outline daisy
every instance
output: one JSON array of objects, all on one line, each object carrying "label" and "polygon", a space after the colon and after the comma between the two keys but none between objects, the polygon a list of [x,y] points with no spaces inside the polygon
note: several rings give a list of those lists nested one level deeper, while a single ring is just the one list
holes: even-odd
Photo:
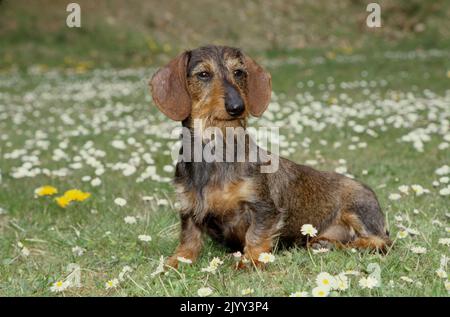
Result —
[{"label": "daisy", "polygon": [[23,247],[21,250],[21,252],[22,256],[27,257],[30,255],[30,252],[28,248],[27,247]]},{"label": "daisy", "polygon": [[115,199],[114,202],[117,205],[121,207],[125,206],[127,203],[128,202],[124,199],[119,197]]},{"label": "daisy", "polygon": [[138,238],[141,241],[146,242],[150,242],[152,240],[151,236],[147,235],[139,235]]},{"label": "daisy", "polygon": [[397,234],[397,238],[402,239],[406,238],[408,236],[408,232],[404,230],[400,230]]},{"label": "daisy", "polygon": [[402,185],[398,187],[398,190],[402,193],[407,195],[409,192],[409,186],[407,185]]},{"label": "daisy", "polygon": [[274,262],[275,258],[273,254],[269,253],[263,252],[259,254],[258,261],[264,263]]},{"label": "daisy", "polygon": [[420,196],[424,194],[425,193],[425,189],[420,185],[416,184],[412,185],[411,184],[411,189],[415,192],[416,196]]},{"label": "daisy", "polygon": [[207,287],[203,287],[199,289],[198,288],[197,294],[201,297],[205,297],[211,295],[213,291],[212,290],[211,288]]},{"label": "daisy", "polygon": [[192,260],[181,256],[178,256],[177,259],[179,262],[188,264],[192,264]]},{"label": "daisy", "polygon": [[450,238],[440,238],[438,241],[438,243],[446,246],[450,246]]},{"label": "daisy", "polygon": [[364,277],[359,280],[359,286],[362,288],[372,289],[376,287],[378,287],[378,280],[373,277],[369,276],[366,278]]},{"label": "daisy", "polygon": [[404,281],[409,283],[413,283],[414,281],[414,280],[406,276],[401,276],[400,279]]},{"label": "daisy", "polygon": [[289,297],[309,297],[309,296],[308,292],[304,291],[296,291],[298,292],[294,292],[289,295]]},{"label": "daisy", "polygon": [[126,267],[125,265],[120,273],[119,273],[118,277],[119,281],[124,281],[125,277],[125,275],[132,272],[134,270],[131,267],[126,265]]},{"label": "daisy", "polygon": [[35,188],[34,194],[35,192],[35,197],[48,196],[50,196],[58,193],[58,192],[57,188],[50,186],[43,186],[36,189]]},{"label": "daisy", "polygon": [[427,249],[423,247],[419,246],[413,246],[415,247],[411,247],[410,249],[413,253],[418,254],[425,254],[427,251]]},{"label": "daisy", "polygon": [[388,198],[390,200],[395,201],[400,199],[401,197],[401,195],[397,193],[391,193]]},{"label": "daisy", "polygon": [[436,270],[436,273],[440,279],[441,278],[445,279],[447,278],[447,274],[445,270],[441,268],[440,268]]},{"label": "daisy", "polygon": [[82,248],[78,246],[76,246],[72,248],[72,252],[77,256],[82,256],[85,250],[85,249]]},{"label": "daisy", "polygon": [[450,282],[448,279],[444,284],[445,287],[448,292],[450,292]]},{"label": "daisy", "polygon": [[331,289],[335,289],[337,285],[336,280],[332,275],[326,272],[322,272],[318,274],[316,278],[316,282],[317,286],[327,288],[331,290]]},{"label": "daisy", "polygon": [[320,286],[316,286],[312,291],[312,295],[315,297],[327,297],[329,295],[330,289],[326,287]]},{"label": "daisy", "polygon": [[313,249],[313,254],[316,254],[329,252],[329,249],[327,248],[319,248],[317,249]]},{"label": "daisy", "polygon": [[244,296],[249,295],[254,293],[254,289],[252,288],[246,288],[248,289],[243,289],[241,292],[242,295]]},{"label": "daisy", "polygon": [[61,281],[61,280],[54,283],[53,284],[50,288],[50,291],[55,292],[61,292],[67,289],[70,285],[70,283],[66,281]]},{"label": "daisy", "polygon": [[159,262],[159,263],[155,271],[151,273],[151,277],[155,277],[156,275],[160,275],[159,274],[164,272],[164,258],[165,257],[161,256]]},{"label": "daisy", "polygon": [[233,257],[236,259],[240,259],[242,257],[242,253],[239,251],[237,251],[233,253]]},{"label": "daisy", "polygon": [[119,284],[119,280],[117,278],[113,278],[115,279],[110,280],[105,283],[105,287],[107,290],[113,288],[117,287]]},{"label": "daisy", "polygon": [[306,236],[315,237],[317,233],[318,232],[316,228],[310,224],[303,224],[301,228],[301,233]]},{"label": "daisy", "polygon": [[136,217],[132,216],[126,216],[124,219],[125,223],[130,224],[136,224],[137,222],[137,221]]},{"label": "daisy", "polygon": [[349,288],[349,284],[348,277],[344,274],[342,273],[335,277],[336,283],[336,289],[341,291],[346,290]]}]

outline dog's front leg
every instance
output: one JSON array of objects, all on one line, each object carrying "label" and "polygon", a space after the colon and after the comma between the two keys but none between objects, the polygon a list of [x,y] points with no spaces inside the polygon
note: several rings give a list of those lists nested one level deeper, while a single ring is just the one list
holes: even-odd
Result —
[{"label": "dog's front leg", "polygon": [[201,250],[202,246],[202,234],[201,230],[195,223],[192,218],[190,214],[181,213],[181,227],[180,242],[173,255],[167,260],[166,264],[172,267],[177,268],[180,257],[194,262],[197,258]]},{"label": "dog's front leg", "polygon": [[[265,202],[259,202],[251,204],[249,207],[251,211],[251,223],[245,237],[244,258],[254,265],[259,266],[263,263],[259,261],[260,254],[265,252],[267,253],[272,251],[274,237],[277,235],[281,222],[281,213],[276,208],[272,201]],[[241,262],[238,267],[240,268],[245,267],[245,263]]]}]

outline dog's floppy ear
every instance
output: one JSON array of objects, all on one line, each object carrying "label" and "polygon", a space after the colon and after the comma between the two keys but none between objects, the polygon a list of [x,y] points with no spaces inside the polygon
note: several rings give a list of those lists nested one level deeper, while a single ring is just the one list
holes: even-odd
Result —
[{"label": "dog's floppy ear", "polygon": [[189,52],[184,52],[155,73],[150,82],[151,91],[153,99],[160,111],[162,112],[171,119],[177,121],[182,121],[188,117],[191,111],[191,100],[186,87],[186,70],[189,54]]},{"label": "dog's floppy ear", "polygon": [[271,98],[272,87],[271,82],[271,75],[267,72],[253,60],[249,57],[245,55],[244,60],[248,75],[248,90],[247,94],[249,111],[253,116],[258,117],[262,115],[265,110],[266,110]]}]

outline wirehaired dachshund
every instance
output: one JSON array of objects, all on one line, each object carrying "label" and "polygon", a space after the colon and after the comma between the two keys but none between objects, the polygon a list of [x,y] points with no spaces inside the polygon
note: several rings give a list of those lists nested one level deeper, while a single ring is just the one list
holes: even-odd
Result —
[{"label": "wirehaired dachshund", "polygon": [[[244,256],[238,267],[244,267],[249,264],[262,265],[258,259],[261,253],[271,251],[277,240],[284,245],[305,245],[316,248],[325,247],[346,247],[385,250],[391,243],[380,206],[375,194],[369,187],[355,180],[333,172],[322,172],[280,157],[278,169],[272,173],[260,173],[261,162],[214,162],[181,160],[177,163],[174,182],[181,207],[180,213],[181,227],[180,242],[173,256],[168,259],[167,265],[177,267],[179,257],[195,261],[202,249],[202,234],[206,233],[215,240],[235,251],[242,251]],[[271,75],[239,49],[222,46],[206,46],[182,53],[154,74],[150,82],[152,97],[159,110],[172,120],[180,121],[183,127],[194,133],[196,121],[200,120],[202,127],[237,128],[246,128],[249,115],[260,117],[268,106],[271,98]],[[303,224],[312,224],[318,231],[317,236],[308,240],[300,233]]]}]

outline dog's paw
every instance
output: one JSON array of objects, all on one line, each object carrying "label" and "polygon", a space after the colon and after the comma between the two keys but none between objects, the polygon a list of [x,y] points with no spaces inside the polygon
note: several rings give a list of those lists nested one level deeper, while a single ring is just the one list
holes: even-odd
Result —
[{"label": "dog's paw", "polygon": [[311,241],[308,246],[309,247],[315,250],[323,249],[327,249],[332,250],[335,246],[335,244],[325,239],[315,239]]},{"label": "dog's paw", "polygon": [[171,267],[172,268],[177,269],[178,267],[179,262],[177,257],[175,256],[171,256],[173,257],[168,258],[165,264],[167,267]]}]

